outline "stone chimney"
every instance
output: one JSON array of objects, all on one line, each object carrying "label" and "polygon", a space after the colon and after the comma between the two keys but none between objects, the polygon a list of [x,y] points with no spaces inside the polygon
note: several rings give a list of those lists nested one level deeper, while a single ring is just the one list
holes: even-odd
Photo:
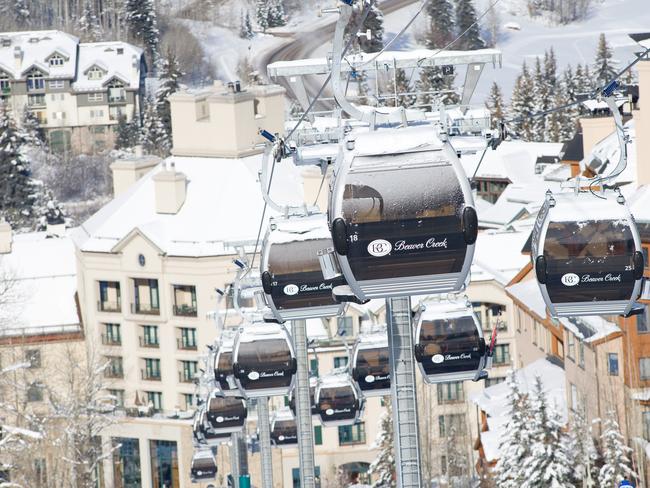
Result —
[{"label": "stone chimney", "polygon": [[151,155],[144,155],[142,146],[135,146],[135,155],[122,159],[118,159],[110,165],[113,176],[113,188],[115,197],[123,193],[136,182],[161,162],[159,157]]},{"label": "stone chimney", "polygon": [[186,196],[187,178],[185,174],[176,171],[174,162],[172,161],[168,169],[164,162],[162,170],[154,175],[153,179],[155,187],[155,196],[156,212],[160,214],[177,214],[185,202]]},{"label": "stone chimney", "polygon": [[648,162],[650,159],[650,126],[650,60],[639,61],[637,65],[639,84],[639,109],[633,112],[633,116],[635,125],[637,160],[636,169],[637,185],[646,185],[650,184],[650,165]]},{"label": "stone chimney", "polygon": [[11,252],[12,248],[13,234],[12,229],[10,224],[3,219],[5,218],[0,218],[0,254],[6,254]]},{"label": "stone chimney", "polygon": [[14,63],[16,71],[19,72],[22,70],[22,65],[24,53],[21,47],[19,46],[15,46],[14,49]]}]

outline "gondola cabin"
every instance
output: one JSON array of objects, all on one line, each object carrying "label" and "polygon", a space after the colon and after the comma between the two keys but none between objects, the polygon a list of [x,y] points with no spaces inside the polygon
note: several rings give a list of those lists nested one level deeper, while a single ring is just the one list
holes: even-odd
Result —
[{"label": "gondola cabin", "polygon": [[[318,378],[313,376],[309,377],[310,391],[310,396],[311,412],[312,416],[318,416],[318,411],[317,406],[315,402],[315,391],[318,384]],[[295,385],[289,395],[289,407],[294,417],[297,416],[296,406],[295,401]]]},{"label": "gondola cabin", "polygon": [[216,384],[223,394],[227,396],[241,396],[241,392],[238,387],[234,375],[232,358],[233,360],[234,333],[231,335],[223,334],[219,345],[214,356],[214,376]]},{"label": "gondola cabin", "polygon": [[547,198],[538,215],[531,240],[531,255],[540,289],[551,316],[612,315],[617,314],[628,315],[641,291],[644,267],[644,260],[639,233],[634,220],[623,198],[613,191],[605,191],[594,196],[589,192],[553,194],[547,193]]},{"label": "gondola cabin", "polygon": [[481,325],[471,307],[464,303],[452,302],[426,302],[415,332],[415,357],[424,379],[427,383],[436,383],[453,381],[472,380],[478,381],[487,377],[485,369],[491,367],[491,357],[495,336],[488,347],[483,336]]},{"label": "gondola cabin", "polygon": [[238,385],[242,392],[249,398],[282,395],[287,395],[291,388],[296,370],[296,361],[291,338],[285,327],[280,324],[257,322],[241,327],[235,340],[233,371]]},{"label": "gondola cabin", "polygon": [[221,434],[227,434],[242,431],[246,421],[247,415],[247,407],[246,402],[243,398],[237,397],[225,397],[218,392],[209,396],[206,407],[207,413],[207,419],[211,429],[214,433]]},{"label": "gondola cabin", "polygon": [[297,447],[298,443],[298,436],[296,420],[289,408],[284,408],[277,411],[273,417],[271,424],[271,441],[273,446],[284,448]]},{"label": "gondola cabin", "polygon": [[363,414],[363,403],[362,398],[351,379],[348,373],[336,373],[322,376],[317,386],[315,394],[315,400],[320,421],[323,426],[327,427],[345,425],[351,425],[357,422]]},{"label": "gondola cabin", "polygon": [[319,254],[322,250],[331,249],[333,245],[325,214],[306,215],[272,219],[262,248],[261,277],[267,303],[277,321],[282,323],[288,320],[318,317],[328,317],[343,314],[344,306],[333,299],[332,290],[335,286],[345,284],[342,276],[330,279],[324,278],[319,259]]},{"label": "gondola cabin", "polygon": [[352,355],[352,377],[364,397],[383,396],[390,394],[390,367],[387,332],[383,331],[370,334],[363,334],[359,335],[354,347]]},{"label": "gondola cabin", "polygon": [[193,438],[195,446],[203,446],[216,447],[222,444],[229,442],[231,437],[231,433],[217,433],[212,430],[207,417],[207,411],[202,407],[196,412],[193,423]]},{"label": "gondola cabin", "polygon": [[192,483],[199,483],[205,481],[216,479],[217,471],[217,465],[214,454],[211,449],[201,449],[194,452],[191,462],[191,479]]},{"label": "gondola cabin", "polygon": [[348,139],[335,172],[330,197],[329,218],[333,241],[339,266],[350,289],[360,300],[389,297],[457,291],[465,286],[473,256],[478,226],[470,185],[454,149],[439,138],[432,126],[385,130],[358,135],[355,140]]}]

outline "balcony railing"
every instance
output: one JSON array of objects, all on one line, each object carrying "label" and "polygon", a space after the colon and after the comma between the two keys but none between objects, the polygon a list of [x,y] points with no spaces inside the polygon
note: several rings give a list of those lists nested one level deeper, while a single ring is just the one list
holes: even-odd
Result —
[{"label": "balcony railing", "polygon": [[187,375],[185,371],[179,371],[178,376],[179,374],[179,382],[182,383],[193,383],[196,373],[192,374],[191,376]]},{"label": "balcony railing", "polygon": [[185,340],[177,338],[177,349],[182,350],[197,350],[197,344],[195,343],[190,343],[190,341]]},{"label": "balcony railing", "polygon": [[109,96],[108,99],[109,103],[126,103],[127,99],[125,95],[121,96]]},{"label": "balcony railing", "polygon": [[108,346],[120,346],[121,344],[121,337],[114,337],[116,336],[102,334],[101,338],[102,342],[103,345]]},{"label": "balcony railing", "polygon": [[144,369],[142,370],[141,371],[141,376],[142,380],[151,381],[161,381],[161,375],[159,371],[149,371]]},{"label": "balcony railing", "polygon": [[148,338],[143,336],[139,336],[139,343],[140,347],[145,348],[159,348],[159,342],[157,338],[153,339],[154,338]]},{"label": "balcony railing", "polygon": [[109,378],[113,379],[124,378],[124,373],[122,367],[116,368],[112,368],[110,367],[104,371],[104,374],[105,378]]},{"label": "balcony railing", "polygon": [[97,301],[98,311],[107,312],[121,312],[121,302],[119,299],[116,301]]},{"label": "balcony railing", "polygon": [[173,305],[173,311],[175,316],[192,317],[197,317],[197,307],[185,304],[180,305]]},{"label": "balcony railing", "polygon": [[155,307],[150,304],[141,304],[131,303],[131,314],[155,315],[160,315],[160,307]]}]

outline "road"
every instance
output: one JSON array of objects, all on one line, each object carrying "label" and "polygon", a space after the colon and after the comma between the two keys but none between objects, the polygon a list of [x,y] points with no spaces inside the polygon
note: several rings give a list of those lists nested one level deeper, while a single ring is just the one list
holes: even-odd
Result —
[{"label": "road", "polygon": [[[274,62],[309,58],[313,57],[313,53],[324,44],[332,41],[337,17],[333,14],[325,14],[333,17],[331,22],[314,30],[281,35],[290,39],[287,43],[267,53],[258,60],[258,71],[266,73],[266,65]],[[417,2],[419,0],[384,0],[381,4],[381,10],[385,15]],[[316,95],[324,82],[324,77],[308,76],[304,80],[307,93],[310,99]],[[274,81],[284,86],[289,94],[293,93],[289,82],[282,77]],[[317,104],[316,110],[332,109],[331,104]],[[331,96],[331,92],[327,88],[322,96],[327,97]]]}]

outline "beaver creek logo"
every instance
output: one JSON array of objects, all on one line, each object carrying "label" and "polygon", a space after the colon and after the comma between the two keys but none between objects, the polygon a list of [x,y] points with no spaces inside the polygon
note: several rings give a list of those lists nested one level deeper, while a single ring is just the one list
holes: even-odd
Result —
[{"label": "beaver creek logo", "polygon": [[284,294],[290,296],[296,295],[299,291],[299,287],[297,285],[293,284],[287,284],[283,289]]},{"label": "beaver creek logo", "polygon": [[367,247],[368,253],[376,257],[382,257],[387,255],[392,251],[392,246],[390,242],[384,239],[376,239],[369,243]]}]

